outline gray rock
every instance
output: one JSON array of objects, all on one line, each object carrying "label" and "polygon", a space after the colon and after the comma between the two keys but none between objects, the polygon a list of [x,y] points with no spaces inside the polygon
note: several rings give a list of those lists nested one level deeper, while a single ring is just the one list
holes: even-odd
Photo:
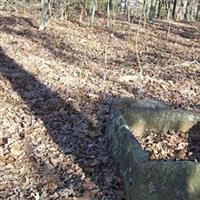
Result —
[{"label": "gray rock", "polygon": [[121,172],[124,178],[126,196],[126,200],[200,200],[200,164],[198,163],[187,161],[150,161],[148,153],[144,151],[139,143],[133,134],[144,134],[145,128],[159,133],[163,132],[164,133],[170,130],[181,131],[185,132],[192,128],[200,120],[200,116],[199,114],[183,110],[175,110],[165,103],[160,102],[143,100],[142,101],[136,100],[125,99],[113,103],[111,116],[106,128],[106,132],[112,144],[112,153],[113,157],[118,164]]},{"label": "gray rock", "polygon": [[146,129],[156,132],[161,133],[165,133],[172,130],[176,131],[185,132],[189,131],[200,119],[200,115],[189,111],[181,110],[176,110],[172,109],[169,105],[159,101],[149,100],[131,100],[126,98],[121,100],[114,103],[112,107],[113,111],[119,111],[127,123],[129,127],[134,133],[136,135],[143,135]]}]

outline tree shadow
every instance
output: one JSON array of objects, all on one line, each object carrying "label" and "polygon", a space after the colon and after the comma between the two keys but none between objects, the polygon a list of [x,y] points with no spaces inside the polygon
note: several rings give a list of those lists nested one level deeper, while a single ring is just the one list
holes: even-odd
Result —
[{"label": "tree shadow", "polygon": [[37,29],[38,29],[38,25],[37,27],[33,21],[33,19],[25,17],[21,17],[17,16],[19,17],[13,16],[9,16],[11,17],[1,17],[0,20],[0,24],[3,26],[8,27],[6,26],[10,26],[14,27],[12,26],[22,25],[26,27],[27,25],[27,27],[31,27]]},{"label": "tree shadow", "polygon": [[[58,59],[64,62],[71,64],[76,64],[83,61],[88,59],[88,57],[93,61],[97,63],[104,63],[104,55],[88,54],[86,51],[78,50],[73,47],[69,44],[66,44],[65,38],[63,38],[59,35],[56,35],[52,33],[47,31],[43,32],[39,32],[37,27],[35,27],[32,19],[28,18],[15,16],[9,17],[3,17],[0,20],[0,31],[7,33],[7,34],[20,36],[29,40],[35,44],[41,45],[47,52],[49,54],[55,58],[53,59]],[[123,33],[119,30],[115,29],[109,29],[105,27],[96,27],[92,30],[94,34],[98,34],[98,32],[104,32],[111,36],[111,34],[116,38],[121,40],[125,40],[129,33]],[[132,66],[132,62],[135,62],[137,59],[129,51],[127,55],[120,59],[116,59],[110,58],[108,64],[123,64],[123,60],[127,61],[128,65]],[[23,27],[19,29],[14,29],[16,25],[20,25]],[[24,24],[27,24],[28,29],[24,29]],[[33,29],[29,28],[32,27]]]},{"label": "tree shadow", "polygon": [[[104,176],[104,169],[108,160],[111,164],[110,153],[105,144],[105,141],[102,135],[91,137],[88,133],[97,131],[91,120],[82,112],[76,109],[73,103],[64,101],[57,92],[53,92],[45,85],[31,74],[25,70],[11,58],[5,54],[4,50],[0,47],[0,72],[5,79],[9,81],[12,86],[13,91],[17,92],[17,93],[37,118],[41,119],[45,126],[49,135],[52,139],[66,155],[69,154],[74,157],[74,162],[78,164],[86,175],[88,177],[93,181],[100,190],[104,190],[105,187],[103,182],[100,178]],[[64,180],[68,176],[67,169],[64,169],[65,173],[63,174],[59,173],[55,175]],[[74,174],[73,179],[80,184],[82,181],[81,177]],[[61,187],[69,187],[69,181]],[[33,155],[32,158],[37,161],[37,157]],[[87,128],[88,132],[85,132],[85,125]],[[114,199],[118,198],[112,193]],[[38,168],[35,170],[39,171],[42,169]],[[57,169],[50,169],[55,172]],[[107,160],[105,163],[105,157]],[[44,167],[46,165],[44,161]]]},{"label": "tree shadow", "polygon": [[[15,35],[16,35],[29,39],[34,43],[38,44],[43,46],[43,47],[47,52],[47,53],[51,55],[56,59],[62,60],[64,62],[72,63],[77,62],[79,61],[79,57],[76,55],[76,51],[69,45],[67,45],[62,41],[58,42],[60,43],[58,45],[55,41],[54,43],[54,38],[52,35],[45,33],[41,33],[38,31],[33,32],[33,31],[26,29],[28,30],[16,30],[12,28],[8,27],[7,27],[0,29],[8,34]],[[68,53],[65,52],[67,49]]]},{"label": "tree shadow", "polygon": [[[163,34],[157,34],[147,33],[147,35],[153,38],[161,40],[163,43],[164,44],[170,43],[175,44],[176,44],[187,47],[188,48],[194,47],[195,48],[199,48],[199,45],[197,44],[193,45],[192,43],[191,45],[191,42],[186,43],[186,42],[175,39],[171,37],[171,33],[173,32],[171,32],[168,34],[170,35],[167,41],[166,39],[167,35],[167,31]],[[194,38],[197,36],[193,36],[195,37],[192,39],[196,39],[198,38]],[[192,35],[191,37],[193,37]]]},{"label": "tree shadow", "polygon": [[[155,19],[154,24],[156,25],[156,29],[163,31],[169,32],[168,31],[170,25],[170,33],[171,33],[180,37],[184,39],[189,39],[193,40],[196,39],[198,40],[200,36],[200,35],[198,31],[195,27],[193,27],[185,22],[184,22],[177,24],[172,21],[173,22],[161,21],[156,21]],[[182,45],[184,45],[184,43],[179,43]],[[172,42],[175,42],[173,39]],[[186,43],[185,45],[187,45]]]},{"label": "tree shadow", "polygon": [[[80,62],[84,62],[84,60],[87,60],[89,56],[91,58],[90,59],[97,62],[101,63],[105,62],[103,56],[98,56],[94,54],[88,54],[86,51],[78,50],[71,45],[70,44],[66,44],[66,40],[65,36],[56,33],[47,32],[49,31],[41,32],[37,29],[39,28],[35,28],[32,21],[28,18],[21,17],[15,16],[11,16],[13,17],[5,17],[1,20],[2,24],[0,22],[0,31],[4,32],[8,34],[13,35],[20,36],[29,40],[34,44],[41,46],[45,49],[46,54],[50,54],[54,59],[71,64],[79,64]],[[24,25],[28,20],[30,24],[27,24],[28,28],[17,28],[12,25]],[[8,24],[7,22],[8,19]]]},{"label": "tree shadow", "polygon": [[[192,25],[186,22],[179,22],[171,21],[169,22],[165,20],[156,20],[156,19],[152,21],[144,23],[144,21],[145,20],[141,20],[137,19],[132,22],[135,24],[139,24],[139,20],[142,26],[144,26],[144,24],[148,27],[150,27],[150,28],[166,32],[167,33],[169,29],[169,25],[170,27],[170,33],[175,34],[173,35],[179,36],[185,39],[199,39],[200,35],[197,29],[196,28],[191,26]],[[166,40],[166,37],[164,36],[160,38]],[[181,43],[181,45],[185,45],[183,44]],[[174,42],[173,39],[172,42]]]},{"label": "tree shadow", "polygon": [[[75,49],[72,45],[66,43],[66,39],[58,34],[53,34],[47,31],[44,33],[42,33],[37,30],[32,29],[29,27],[34,23],[28,18],[18,17],[12,16],[14,17],[4,17],[2,20],[3,24],[1,24],[0,30],[8,34],[20,36],[29,40],[33,43],[43,47],[47,53],[45,54],[50,54],[54,59],[58,59],[69,64],[78,64],[81,62],[87,61],[88,57],[93,61],[97,63],[104,63],[104,58],[103,54],[99,55],[100,54],[96,55],[95,51],[91,54],[89,54],[85,51]],[[160,60],[167,62],[169,54],[172,54],[171,50],[166,47],[166,40],[165,36],[160,35],[156,34],[156,35],[151,34],[150,36],[153,37],[158,38],[163,41],[164,47],[157,43],[151,47],[156,50],[153,52],[145,52],[141,59],[142,64],[149,63],[159,64]],[[112,64],[119,65],[124,64],[124,60],[128,61],[127,62],[126,66],[130,66],[137,65],[137,60],[133,53],[128,52],[125,57],[110,58],[107,64]],[[124,34],[117,30],[105,30],[108,34],[112,34],[118,39],[123,40],[127,37],[128,33]],[[15,29],[13,25],[22,25],[30,20],[30,26],[27,24],[30,29],[19,28],[21,29]],[[182,53],[176,52],[177,57],[184,60],[193,60],[188,56],[182,54]],[[169,38],[169,43],[178,43],[189,48],[190,48],[191,44],[185,44],[179,41],[175,41],[171,38]],[[103,30],[97,28],[92,31],[96,33]],[[167,51],[167,55],[161,53]],[[198,45],[193,47],[198,48]],[[160,29],[164,30],[162,26]]]},{"label": "tree shadow", "polygon": [[189,159],[195,161],[200,162],[200,121],[198,122],[197,123],[197,124],[192,127],[189,131],[188,138],[188,153]]}]

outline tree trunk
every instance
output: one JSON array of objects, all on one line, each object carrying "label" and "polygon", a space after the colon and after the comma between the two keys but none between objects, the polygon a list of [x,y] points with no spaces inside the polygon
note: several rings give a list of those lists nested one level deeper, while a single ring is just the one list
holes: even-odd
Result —
[{"label": "tree trunk", "polygon": [[124,15],[126,15],[127,4],[127,0],[125,0],[124,3]]},{"label": "tree trunk", "polygon": [[200,20],[200,0],[198,2],[198,3],[196,16],[196,20]]},{"label": "tree trunk", "polygon": [[172,5],[172,0],[168,0],[166,3],[167,13],[167,20],[169,20],[172,16],[173,10],[171,9]]},{"label": "tree trunk", "polygon": [[46,24],[48,15],[48,0],[41,0],[42,6],[42,11],[40,25],[39,29],[40,31],[44,31],[45,29]]},{"label": "tree trunk", "polygon": [[110,0],[107,0],[107,27],[110,28]]},{"label": "tree trunk", "polygon": [[128,0],[127,3],[127,20],[130,24],[130,13],[131,15],[130,11],[131,13],[130,4],[130,0]]},{"label": "tree trunk", "polygon": [[172,16],[175,21],[176,11],[177,0],[174,0],[173,8],[172,15]]},{"label": "tree trunk", "polygon": [[92,12],[91,19],[91,26],[93,26],[94,22],[95,15],[96,9],[96,4],[97,4],[96,0],[93,0]]},{"label": "tree trunk", "polygon": [[156,13],[157,0],[151,0],[150,12],[150,16],[149,17],[151,21],[154,17],[155,19]]},{"label": "tree trunk", "polygon": [[81,2],[79,8],[80,8],[80,12],[79,21],[81,24],[83,21],[83,19],[85,11],[84,3]]}]

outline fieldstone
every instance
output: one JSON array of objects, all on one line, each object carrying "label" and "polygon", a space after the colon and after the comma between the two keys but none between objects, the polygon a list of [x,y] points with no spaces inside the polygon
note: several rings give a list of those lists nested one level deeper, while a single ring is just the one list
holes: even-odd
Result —
[{"label": "fieldstone", "polygon": [[159,134],[165,134],[168,130],[181,131],[186,131],[191,130],[195,127],[200,129],[200,127],[195,124],[199,124],[200,118],[199,114],[183,110],[174,110],[167,104],[151,100],[131,100],[126,98],[113,103],[112,108],[112,113],[110,119],[107,124],[106,133],[111,142],[112,148],[112,156],[117,163],[124,180],[124,186],[127,200],[196,200],[200,200],[200,164],[195,162],[187,161],[150,161],[148,153],[144,150],[142,148],[140,144],[134,136],[136,132],[141,135],[144,134],[144,130],[147,129],[157,132]]}]

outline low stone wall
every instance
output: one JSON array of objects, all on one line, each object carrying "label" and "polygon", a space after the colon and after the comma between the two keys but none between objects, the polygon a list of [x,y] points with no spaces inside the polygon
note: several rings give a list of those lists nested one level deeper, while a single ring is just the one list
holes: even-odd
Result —
[{"label": "low stone wall", "polygon": [[[187,131],[193,127],[200,119],[200,115],[188,111],[180,110],[174,110],[168,105],[164,103],[155,101],[139,101],[127,99],[123,99],[114,103],[112,107],[112,113],[109,121],[107,125],[106,132],[110,139],[112,146],[112,151],[113,157],[118,165],[123,176],[126,195],[126,200],[200,200],[200,164],[189,161],[150,161],[148,153],[142,149],[140,144],[134,136],[136,130],[139,134],[143,134],[145,129],[147,128],[151,130],[159,132],[163,131],[162,134],[169,130],[176,130]],[[187,126],[183,126],[186,122]]]}]

